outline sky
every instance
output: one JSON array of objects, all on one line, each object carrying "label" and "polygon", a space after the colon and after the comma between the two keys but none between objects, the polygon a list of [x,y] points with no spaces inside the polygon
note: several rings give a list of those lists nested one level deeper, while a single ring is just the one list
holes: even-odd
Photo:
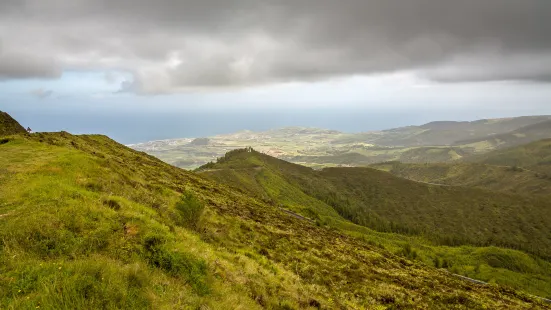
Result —
[{"label": "sky", "polygon": [[168,138],[205,136],[245,129],[262,130],[286,126],[315,126],[353,132],[383,129],[440,120],[465,120],[551,113],[551,0],[471,0],[453,1],[431,0],[281,0],[277,1],[225,0],[0,0],[0,110],[10,113],[24,125],[39,131],[66,130],[75,133],[104,133],[124,143]]}]

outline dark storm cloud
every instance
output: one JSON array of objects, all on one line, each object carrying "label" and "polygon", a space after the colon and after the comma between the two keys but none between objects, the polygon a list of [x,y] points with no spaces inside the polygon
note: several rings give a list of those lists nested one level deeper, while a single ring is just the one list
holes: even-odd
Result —
[{"label": "dark storm cloud", "polygon": [[21,52],[17,53],[2,53],[0,49],[0,80],[13,79],[38,78],[58,78],[61,74],[61,70],[52,59],[44,58],[33,55],[26,55]]},{"label": "dark storm cloud", "polygon": [[[238,86],[287,81],[309,81],[341,76],[402,71],[411,71],[429,79],[446,82],[508,80],[548,81],[551,74],[551,0],[341,0],[284,0],[276,1],[230,0],[156,1],[134,0],[40,0],[12,1],[0,0],[0,38],[13,54],[35,52],[39,59],[52,59],[64,69],[91,69],[120,70],[133,73],[135,85],[124,84],[125,89],[148,93],[174,92],[194,88]],[[5,66],[0,55],[0,77],[15,78],[30,76],[57,76],[56,67],[49,67],[39,62],[14,62]]]}]

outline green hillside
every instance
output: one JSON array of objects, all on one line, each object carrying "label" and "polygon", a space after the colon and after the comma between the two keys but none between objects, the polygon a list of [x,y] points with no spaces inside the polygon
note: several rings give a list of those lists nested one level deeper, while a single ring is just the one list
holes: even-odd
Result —
[{"label": "green hillside", "polygon": [[[544,304],[516,291],[499,286],[481,286],[452,277],[446,272],[399,257],[373,243],[354,238],[290,215],[271,204],[164,163],[152,157],[125,147],[101,135],[74,136],[65,132],[11,137],[0,148],[0,309],[113,309],[117,308],[140,309],[252,309],[261,308],[274,309],[445,308],[483,309],[544,308]],[[541,263],[529,261],[534,269]]]},{"label": "green hillside", "polygon": [[495,119],[485,119],[468,122],[444,121],[438,121],[429,123],[419,126],[410,126],[381,131],[347,135],[338,139],[333,143],[344,143],[365,142],[383,146],[425,146],[448,145],[458,145],[465,144],[462,140],[485,140],[488,136],[504,134],[517,130],[523,127],[529,126],[550,120],[551,116],[524,116],[520,117]]},{"label": "green hillside", "polygon": [[[548,257],[549,241],[548,224],[544,224],[549,212],[548,201],[475,189],[434,186],[410,181],[395,177],[387,173],[365,168],[327,168],[320,171],[282,161],[248,149],[231,151],[215,163],[206,165],[198,170],[201,174],[281,207],[301,214],[314,220],[319,224],[333,227],[353,235],[374,240],[390,249],[403,253],[403,243],[412,244],[418,259],[430,264],[444,258],[453,262],[454,267],[471,276],[527,289],[547,296],[551,291],[551,272],[549,263],[516,251],[483,246],[494,245],[518,249]],[[531,261],[538,266],[537,271],[524,274],[523,269],[506,262]],[[498,267],[492,257],[498,257],[504,264],[495,269],[490,266]],[[489,267],[484,272],[480,272],[480,265]],[[482,251],[490,255],[478,256],[477,251]],[[365,227],[388,233],[377,233]],[[442,245],[464,245],[457,248]],[[537,282],[541,280],[535,287],[529,284]]]},{"label": "green hillside", "polygon": [[546,139],[506,149],[493,151],[486,154],[481,155],[468,159],[471,161],[493,165],[522,167],[526,169],[534,170],[537,172],[551,172],[551,139]]},{"label": "green hillside", "polygon": [[492,149],[502,149],[528,143],[542,139],[547,139],[551,138],[551,120],[547,120],[539,123],[528,125],[506,133],[495,134],[488,137],[465,140],[457,141],[456,145],[471,145],[475,146],[480,144],[485,145]]},{"label": "green hillside", "polygon": [[[237,150],[229,153],[210,168],[215,169],[207,173],[218,180],[231,184],[251,184],[251,171],[243,176],[246,167],[256,167],[257,172],[254,176],[268,197],[288,205],[302,193],[321,202],[335,210],[343,217],[355,223],[382,231],[428,235],[446,244],[454,245],[458,244],[499,245],[520,249],[543,256],[551,257],[551,218],[548,200],[467,188],[435,186],[407,180],[370,168],[327,168],[319,171],[282,161],[255,151]],[[231,181],[223,179],[232,174],[234,175]],[[310,204],[297,203],[304,209]],[[310,207],[310,212],[320,212]],[[270,181],[277,185],[272,188]],[[286,188],[292,188],[293,192]]]},{"label": "green hillside", "polygon": [[22,134],[26,133],[26,130],[15,120],[8,114],[5,112],[0,111],[0,137],[5,136],[16,134]]},{"label": "green hillside", "polygon": [[[389,172],[399,177],[420,182],[440,184],[453,186],[474,187],[490,190],[506,192],[527,195],[551,195],[551,179],[544,172],[537,172],[521,168],[516,165],[505,166],[499,165],[500,166],[478,163],[457,162],[451,163],[412,164],[397,162],[386,162],[388,163],[373,164],[371,167]],[[515,160],[510,163],[521,163]]]}]

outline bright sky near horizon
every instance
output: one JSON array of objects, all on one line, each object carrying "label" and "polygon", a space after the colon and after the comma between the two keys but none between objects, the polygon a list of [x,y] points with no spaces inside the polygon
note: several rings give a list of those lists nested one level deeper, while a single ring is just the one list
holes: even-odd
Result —
[{"label": "bright sky near horizon", "polygon": [[551,2],[546,0],[475,0],[453,1],[429,0],[343,0],[254,1],[250,0],[133,0],[0,0],[0,108],[38,130],[94,131],[107,134],[125,142],[188,136],[201,136],[243,129],[260,130],[282,126],[316,126],[348,131],[374,130],[438,120],[461,120],[551,113]]}]

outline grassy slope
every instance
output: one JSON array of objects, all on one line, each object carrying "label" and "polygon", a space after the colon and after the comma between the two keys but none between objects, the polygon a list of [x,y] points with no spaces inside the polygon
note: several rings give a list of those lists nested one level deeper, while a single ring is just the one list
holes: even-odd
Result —
[{"label": "grassy slope", "polygon": [[[432,225],[427,237],[440,243],[507,244],[518,236],[525,235],[513,246],[528,249],[524,242],[542,242],[541,249],[548,250],[546,225],[538,223],[545,212],[542,202],[538,202],[540,210],[516,215],[519,205],[525,202],[523,198],[476,190],[443,188],[415,183],[370,169],[356,168],[339,168],[316,171],[254,152],[232,151],[218,163],[209,165],[200,172],[211,178],[303,214],[329,226],[336,227],[357,236],[365,236],[395,251],[401,251],[404,243],[414,244],[421,259],[427,263],[446,258],[464,274],[486,280],[494,279],[499,282],[524,288],[546,296],[551,295],[551,264],[520,252],[492,247],[488,248],[461,247],[453,248],[433,245],[425,238],[400,236],[395,234],[381,234],[346,221],[350,219],[357,223],[380,230],[413,233],[420,229],[418,223]],[[513,261],[528,262],[535,269],[510,265]],[[341,215],[335,215],[330,212],[333,206]],[[544,229],[535,233],[534,225]],[[302,202],[295,204],[287,202],[295,199]],[[481,272],[480,265],[487,267]],[[526,235],[524,229],[531,232]]]},{"label": "grassy slope", "polygon": [[486,154],[480,155],[469,159],[469,161],[493,165],[508,166],[516,166],[539,172],[551,172],[551,139],[545,139],[523,145],[506,149],[493,151]]},{"label": "grassy slope", "polygon": [[458,141],[454,144],[462,145],[482,143],[490,145],[493,149],[501,149],[515,146],[528,143],[542,139],[547,139],[551,137],[551,119],[534,124],[528,125],[506,133],[497,134],[487,137],[466,140]]},{"label": "grassy slope", "polygon": [[[271,205],[188,172],[170,166],[142,153],[131,150],[103,136],[76,136],[61,133],[11,137],[0,148],[0,308],[19,309],[127,308],[132,309],[148,308],[275,309],[313,308],[449,308],[541,308],[524,295],[498,286],[477,286],[451,277],[444,272],[405,260],[375,246],[287,215]],[[184,191],[191,192],[208,206],[195,231],[181,225],[174,205]]]}]

